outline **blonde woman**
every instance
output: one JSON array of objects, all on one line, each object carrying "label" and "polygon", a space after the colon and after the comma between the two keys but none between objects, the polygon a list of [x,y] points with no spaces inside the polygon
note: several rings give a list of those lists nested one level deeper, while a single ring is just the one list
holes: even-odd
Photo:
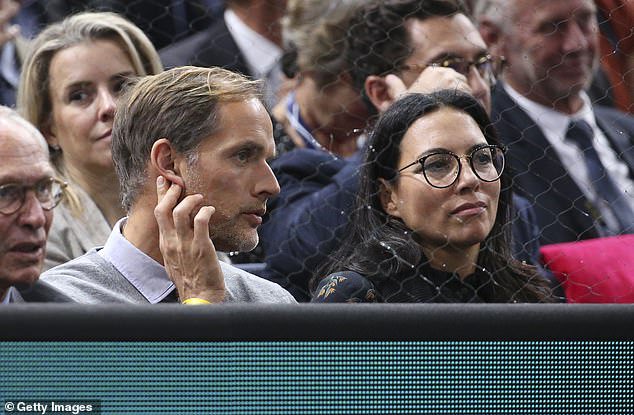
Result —
[{"label": "blonde woman", "polygon": [[129,21],[113,13],[96,13],[88,12],[71,16],[46,28],[34,40],[23,67],[18,94],[18,107],[26,119],[38,127],[45,137],[51,150],[52,160],[59,175],[69,182],[69,193],[64,203],[58,208],[48,241],[45,269],[64,263],[105,242],[112,226],[124,213],[121,203],[118,180],[114,170],[111,153],[111,132],[116,103],[119,96],[129,78],[162,72],[159,56],[153,45],[141,30]]}]

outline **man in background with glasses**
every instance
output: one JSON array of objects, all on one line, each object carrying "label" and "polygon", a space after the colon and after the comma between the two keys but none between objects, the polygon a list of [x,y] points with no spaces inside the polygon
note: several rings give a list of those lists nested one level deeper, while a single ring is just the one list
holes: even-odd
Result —
[{"label": "man in background with glasses", "polygon": [[26,288],[31,286],[38,280],[44,260],[47,237],[53,218],[53,209],[62,199],[65,184],[54,177],[54,171],[49,161],[49,151],[45,140],[37,130],[14,111],[4,106],[0,106],[0,159],[2,163],[0,169],[0,303],[20,302],[24,301],[16,288]]}]

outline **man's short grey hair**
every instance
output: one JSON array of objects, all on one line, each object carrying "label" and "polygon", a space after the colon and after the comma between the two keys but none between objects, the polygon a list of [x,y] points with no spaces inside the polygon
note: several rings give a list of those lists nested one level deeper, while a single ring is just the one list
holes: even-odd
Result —
[{"label": "man's short grey hair", "polygon": [[14,123],[28,131],[37,141],[45,152],[47,154],[49,154],[48,144],[43,136],[39,130],[15,111],[15,110],[5,106],[0,105],[0,123]]}]

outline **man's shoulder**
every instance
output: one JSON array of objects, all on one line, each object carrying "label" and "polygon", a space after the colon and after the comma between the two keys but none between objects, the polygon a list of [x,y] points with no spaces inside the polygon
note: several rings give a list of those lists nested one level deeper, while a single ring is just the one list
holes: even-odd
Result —
[{"label": "man's shoulder", "polygon": [[335,174],[347,164],[346,160],[337,157],[326,151],[316,149],[296,148],[281,155],[270,164],[272,169],[276,174],[288,174],[301,177],[312,177],[325,175],[326,176],[331,176]]},{"label": "man's shoulder", "polygon": [[159,53],[165,67],[169,68],[174,66],[178,66],[190,63],[194,54],[204,48],[204,46],[210,42],[212,33],[210,28],[210,30],[195,33],[168,46],[160,50]]},{"label": "man's shoulder", "polygon": [[75,301],[82,303],[128,302],[137,302],[141,299],[140,295],[118,270],[98,253],[98,249],[93,249],[84,255],[46,271],[40,276],[40,280],[50,285]]},{"label": "man's shoulder", "polygon": [[110,263],[98,254],[98,248],[93,248],[85,254],[71,260],[65,263],[52,268],[46,271],[41,275],[41,279],[51,281],[57,279],[71,276],[84,277],[89,277],[91,273],[103,273],[107,272]]},{"label": "man's shoulder", "polygon": [[340,160],[339,158],[328,152],[320,149],[304,148],[293,148],[295,149],[282,154],[273,161],[271,165],[292,165],[307,161],[316,163],[333,162]]},{"label": "man's shoulder", "polygon": [[630,174],[634,174],[634,116],[615,109],[601,106],[594,106],[595,118],[599,127],[603,132],[611,145],[622,161],[626,163],[630,169]]},{"label": "man's shoulder", "polygon": [[506,91],[503,82],[499,81],[493,88],[491,94],[491,101],[492,113],[500,112],[506,110],[512,110],[519,107],[518,105]]},{"label": "man's shoulder", "polygon": [[603,121],[610,122],[615,124],[620,127],[629,130],[626,132],[632,133],[634,130],[634,116],[628,113],[623,112],[617,109],[605,106],[595,105],[593,108],[596,117],[599,123]]},{"label": "man's shoulder", "polygon": [[38,279],[31,287],[23,289],[20,292],[24,302],[34,303],[45,302],[61,303],[72,302],[74,301],[61,291],[48,283]]},{"label": "man's shoulder", "polygon": [[245,74],[249,74],[241,52],[226,25],[224,19],[220,18],[206,30],[193,34],[170,45],[160,50],[159,53],[161,60],[166,68],[168,68],[185,65],[191,65],[208,67],[213,66],[218,66]]},{"label": "man's shoulder", "polygon": [[252,274],[226,263],[220,262],[225,280],[226,290],[228,294],[227,302],[271,303],[294,303],[296,302],[290,293],[277,284]]}]

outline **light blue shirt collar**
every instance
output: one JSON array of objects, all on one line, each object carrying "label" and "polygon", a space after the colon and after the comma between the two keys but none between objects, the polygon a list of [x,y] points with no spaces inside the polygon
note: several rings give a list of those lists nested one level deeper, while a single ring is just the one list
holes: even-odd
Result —
[{"label": "light blue shirt collar", "polygon": [[0,302],[2,305],[14,303],[20,303],[24,302],[24,301],[17,289],[13,287],[9,287],[4,296]]},{"label": "light blue shirt collar", "polygon": [[108,261],[152,304],[159,303],[175,289],[173,282],[169,279],[168,275],[164,267],[133,245],[122,235],[121,230],[128,217],[124,217],[117,222],[109,236],[103,249],[99,250],[98,254]]}]

